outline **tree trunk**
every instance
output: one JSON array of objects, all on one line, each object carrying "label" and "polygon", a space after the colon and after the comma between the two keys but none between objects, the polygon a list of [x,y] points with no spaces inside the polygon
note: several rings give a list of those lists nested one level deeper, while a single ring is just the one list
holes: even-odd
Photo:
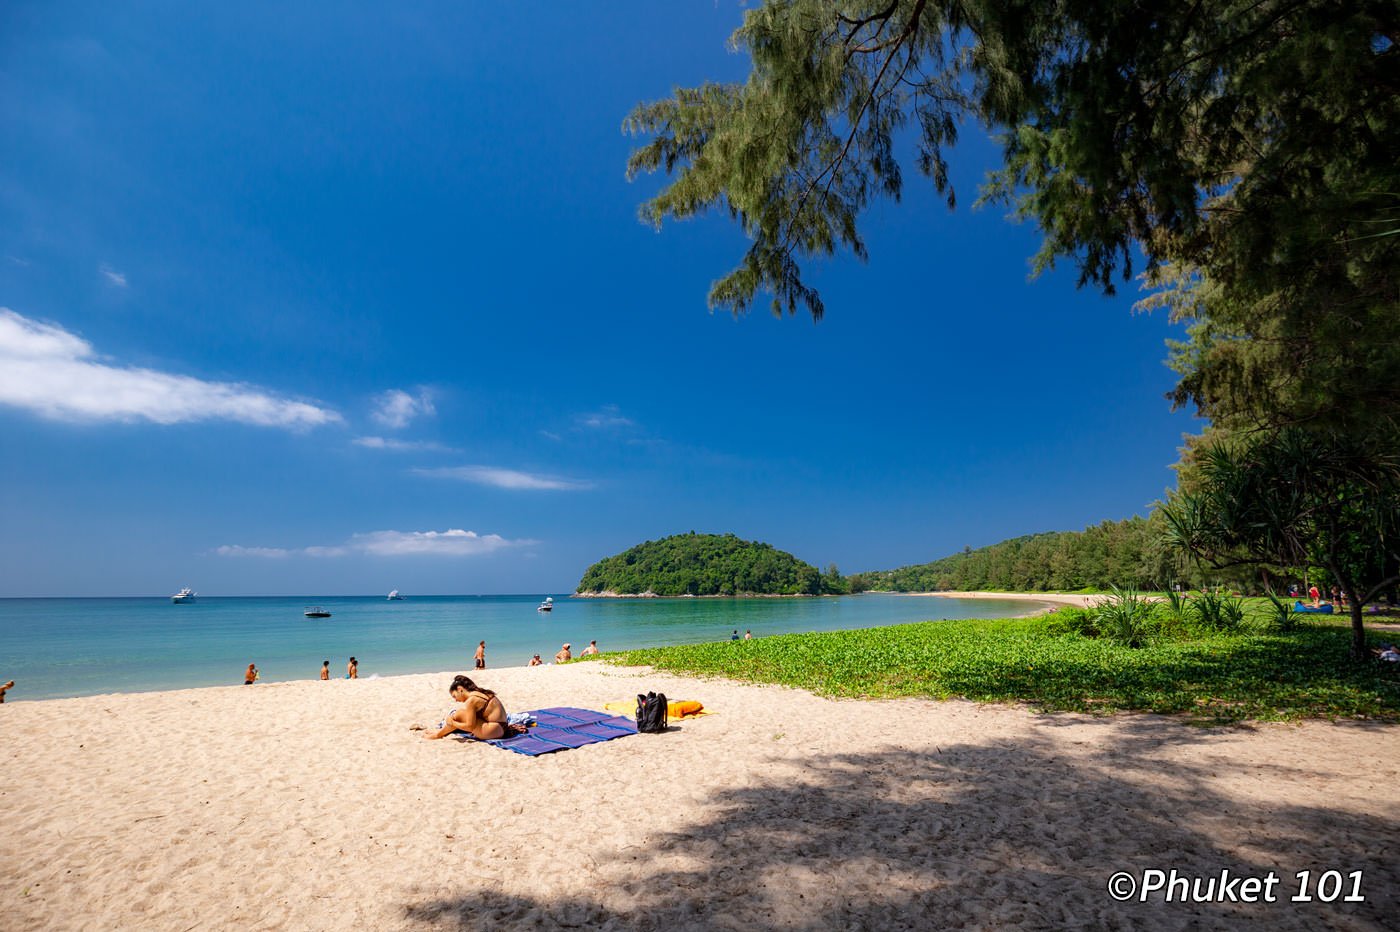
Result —
[{"label": "tree trunk", "polygon": [[1363,622],[1363,606],[1356,593],[1348,589],[1346,593],[1349,602],[1352,627],[1352,642],[1350,654],[1352,660],[1361,661],[1369,659],[1369,654],[1366,644],[1366,639]]}]

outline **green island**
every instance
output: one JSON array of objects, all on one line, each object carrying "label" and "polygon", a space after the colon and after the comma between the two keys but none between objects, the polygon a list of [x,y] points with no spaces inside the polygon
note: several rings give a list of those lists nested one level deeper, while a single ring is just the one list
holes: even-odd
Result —
[{"label": "green island", "polygon": [[594,563],[584,573],[576,590],[579,595],[656,596],[820,595],[849,593],[849,586],[833,565],[826,573],[769,544],[744,540],[732,534],[698,534],[694,532],[648,541]]}]

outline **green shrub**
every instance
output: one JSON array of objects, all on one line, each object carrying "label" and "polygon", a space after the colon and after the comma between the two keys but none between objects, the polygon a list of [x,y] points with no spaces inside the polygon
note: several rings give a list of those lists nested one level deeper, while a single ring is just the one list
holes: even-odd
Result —
[{"label": "green shrub", "polygon": [[1271,609],[1268,617],[1271,625],[1281,631],[1290,631],[1296,629],[1299,623],[1299,616],[1295,609],[1293,602],[1280,600],[1275,592],[1270,588],[1266,590],[1266,595],[1271,605]]},{"label": "green shrub", "polygon": [[1244,619],[1245,611],[1243,599],[1235,598],[1220,593],[1206,592],[1191,601],[1192,616],[1197,625],[1202,629],[1208,631],[1233,631],[1239,629]]},{"label": "green shrub", "polygon": [[1138,592],[1120,590],[1115,587],[1109,596],[1099,601],[1096,606],[1097,627],[1100,637],[1122,646],[1135,648],[1146,645],[1157,631],[1153,620],[1155,602]]},{"label": "green shrub", "polygon": [[1068,636],[1097,637],[1099,633],[1096,618],[1096,613],[1093,609],[1068,606],[1059,608],[1051,615],[1047,617],[1046,632],[1055,636]]}]

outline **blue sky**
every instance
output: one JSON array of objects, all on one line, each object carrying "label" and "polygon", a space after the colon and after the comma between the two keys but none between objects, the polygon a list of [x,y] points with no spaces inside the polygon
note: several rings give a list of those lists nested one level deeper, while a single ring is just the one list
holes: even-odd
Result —
[{"label": "blue sky", "polygon": [[[1071,268],[1028,280],[1037,234],[991,210],[948,212],[910,166],[904,203],[878,205],[866,218],[869,264],[843,256],[813,266],[828,309],[824,321],[708,312],[705,291],[743,252],[742,235],[721,216],[653,230],[637,222],[637,206],[662,179],[625,180],[622,120],[633,104],[690,83],[741,78],[746,63],[724,46],[743,9],[735,2],[564,4],[106,4],[16,0],[0,11],[0,365],[0,596],[162,594],[188,584],[207,594],[569,592],[589,563],[642,540],[690,530],[736,532],[848,572],[914,563],[1028,532],[1067,529],[1142,512],[1168,486],[1181,435],[1199,424],[1166,404],[1165,319],[1132,314],[1133,286],[1114,299],[1075,289]],[[953,162],[962,205],[970,204],[994,151],[972,127]]]}]

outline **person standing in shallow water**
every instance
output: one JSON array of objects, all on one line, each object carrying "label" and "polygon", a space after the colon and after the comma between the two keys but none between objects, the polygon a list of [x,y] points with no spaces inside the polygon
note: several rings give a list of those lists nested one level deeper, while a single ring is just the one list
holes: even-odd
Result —
[{"label": "person standing in shallow water", "polygon": [[347,664],[347,668],[346,679],[354,679],[358,678],[358,663],[355,657],[351,656]]},{"label": "person standing in shallow water", "polygon": [[329,660],[325,660],[320,671],[320,680],[324,681],[328,681],[330,677],[329,672]]},{"label": "person standing in shallow water", "polygon": [[475,652],[474,658],[475,662],[475,669],[486,669],[485,658],[485,651],[486,643],[483,639],[479,644]]}]

